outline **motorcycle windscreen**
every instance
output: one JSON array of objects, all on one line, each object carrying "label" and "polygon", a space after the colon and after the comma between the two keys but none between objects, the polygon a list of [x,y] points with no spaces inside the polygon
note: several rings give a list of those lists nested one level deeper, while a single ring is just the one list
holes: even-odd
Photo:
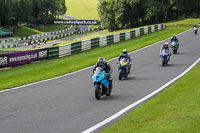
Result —
[{"label": "motorcycle windscreen", "polygon": [[103,73],[101,72],[103,71],[102,67],[97,67],[94,73],[97,74]]},{"label": "motorcycle windscreen", "polygon": [[162,49],[161,55],[163,58],[168,56],[168,51],[164,49],[163,51]]},{"label": "motorcycle windscreen", "polygon": [[124,65],[128,64],[129,60],[128,58],[122,58],[120,61],[121,66],[126,66]]},{"label": "motorcycle windscreen", "polygon": [[174,40],[171,44],[172,47],[176,46],[176,42]]}]

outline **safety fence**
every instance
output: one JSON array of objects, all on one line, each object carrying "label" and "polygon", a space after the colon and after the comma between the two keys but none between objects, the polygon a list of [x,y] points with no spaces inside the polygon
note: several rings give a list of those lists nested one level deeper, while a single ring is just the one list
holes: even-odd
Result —
[{"label": "safety fence", "polygon": [[126,32],[118,33],[111,35],[95,38],[90,39],[72,43],[59,46],[57,46],[41,49],[26,51],[19,52],[1,55],[0,56],[0,68],[11,67],[26,64],[37,61],[46,59],[50,59],[55,58],[67,56],[85,51],[99,47],[109,45],[127,40],[129,40],[145,34],[165,29],[165,24],[158,24],[156,25],[150,26]]},{"label": "safety fence", "polygon": [[80,34],[90,31],[94,31],[94,29],[85,29],[80,31],[74,30],[76,29],[72,30],[73,27],[72,26],[68,28],[67,29],[55,31],[53,32],[49,32],[41,34],[38,34],[30,36],[18,38],[12,38],[4,39],[0,39],[0,48],[11,48],[25,46],[32,44],[38,43],[39,42],[43,42],[48,40],[57,39],[69,36],[76,34]]}]

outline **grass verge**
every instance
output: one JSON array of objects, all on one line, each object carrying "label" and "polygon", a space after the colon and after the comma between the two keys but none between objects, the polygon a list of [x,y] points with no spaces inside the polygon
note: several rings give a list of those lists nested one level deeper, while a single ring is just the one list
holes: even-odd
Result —
[{"label": "grass verge", "polygon": [[66,5],[68,9],[67,11],[67,15],[74,17],[81,20],[99,20],[98,11],[97,13],[97,8],[99,1],[97,0],[66,0]]},{"label": "grass verge", "polygon": [[92,65],[96,63],[98,57],[103,56],[107,59],[109,59],[118,56],[124,48],[128,49],[128,51],[133,51],[140,48],[147,46],[164,39],[169,37],[173,35],[184,31],[188,29],[189,28],[171,26],[166,30],[155,32],[148,35],[144,35],[140,37],[127,41],[108,46],[102,47],[78,54],[77,54],[70,56],[57,59],[49,60],[17,67],[7,70],[0,71],[0,90],[14,87],[46,79],[61,75],[81,69]]},{"label": "grass verge", "polygon": [[199,84],[200,78],[200,63],[196,66],[188,73],[174,84],[151,100],[141,106],[135,110],[130,113],[120,121],[112,126],[105,129],[102,133],[156,133],[200,133],[200,82]]}]

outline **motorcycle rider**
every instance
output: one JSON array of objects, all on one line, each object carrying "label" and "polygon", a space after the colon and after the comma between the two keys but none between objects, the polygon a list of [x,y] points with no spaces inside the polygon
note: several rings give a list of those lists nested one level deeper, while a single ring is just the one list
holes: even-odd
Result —
[{"label": "motorcycle rider", "polygon": [[110,84],[109,88],[110,87],[111,89],[112,85],[112,81],[111,74],[113,72],[112,68],[111,68],[109,63],[106,62],[104,57],[100,57],[98,60],[98,61],[95,66],[93,70],[93,74],[94,72],[95,71],[97,67],[102,67],[103,69],[107,74],[106,78],[109,80]]},{"label": "motorcycle rider", "polygon": [[161,55],[162,50],[164,50],[164,49],[168,51],[169,55],[167,56],[169,57],[168,60],[170,60],[171,52],[169,48],[169,43],[167,42],[166,41],[162,47],[161,45],[160,53],[160,57]]},{"label": "motorcycle rider", "polygon": [[130,73],[131,65],[132,65],[132,61],[129,55],[128,56],[128,52],[127,49],[123,49],[122,54],[121,53],[118,59],[118,61],[119,63],[121,59],[124,58],[128,58],[129,60],[129,70],[128,68],[129,72],[127,73]]},{"label": "motorcycle rider", "polygon": [[172,35],[174,36],[172,37],[170,43],[174,42],[173,41],[177,43],[177,50],[179,47],[179,42],[177,38],[176,39],[176,35]]},{"label": "motorcycle rider", "polygon": [[171,42],[174,41],[178,43],[179,43],[178,38],[177,40],[176,35],[173,35],[171,39]]},{"label": "motorcycle rider", "polygon": [[[198,33],[198,29],[197,25],[194,25],[193,28],[194,32],[196,30]],[[199,24],[199,26],[200,26],[200,25]]]}]

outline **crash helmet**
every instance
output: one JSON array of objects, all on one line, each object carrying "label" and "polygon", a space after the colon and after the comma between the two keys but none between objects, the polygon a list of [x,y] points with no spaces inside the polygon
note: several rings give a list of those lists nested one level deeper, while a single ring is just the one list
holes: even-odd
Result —
[{"label": "crash helmet", "polygon": [[163,47],[164,49],[168,49],[168,44],[170,43],[166,42],[165,42]]},{"label": "crash helmet", "polygon": [[128,51],[127,53],[127,49],[123,49],[123,54],[127,55]]},{"label": "crash helmet", "polygon": [[105,58],[104,57],[100,57],[98,60],[98,65],[101,67],[103,67],[105,63]]},{"label": "crash helmet", "polygon": [[173,38],[176,38],[176,35],[173,35]]}]

